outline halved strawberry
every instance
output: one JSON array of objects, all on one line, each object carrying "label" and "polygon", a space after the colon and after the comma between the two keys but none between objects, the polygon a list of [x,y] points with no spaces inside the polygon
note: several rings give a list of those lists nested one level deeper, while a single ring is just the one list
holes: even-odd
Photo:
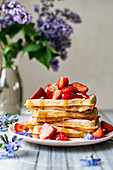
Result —
[{"label": "halved strawberry", "polygon": [[77,92],[76,94],[80,96],[82,98],[89,99],[89,97],[86,93],[82,92]]},{"label": "halved strawberry", "polygon": [[88,87],[84,85],[77,82],[73,82],[75,83],[72,83],[72,86],[77,88],[77,90],[83,92],[87,92],[88,91]]},{"label": "halved strawberry", "polygon": [[77,88],[75,87],[70,86],[66,86],[62,88],[62,92],[73,92],[73,93],[77,92]]},{"label": "halved strawberry", "polygon": [[61,89],[66,86],[68,86],[69,82],[68,78],[67,77],[63,77],[61,76],[58,81],[58,85],[60,89]]},{"label": "halved strawberry", "polygon": [[31,97],[29,98],[32,99],[37,99],[41,97],[46,95],[46,94],[43,88],[41,86],[40,89]]},{"label": "halved strawberry", "polygon": [[53,84],[49,84],[45,86],[44,91],[47,92],[50,85],[51,86]]},{"label": "halved strawberry", "polygon": [[55,100],[61,97],[62,92],[60,91],[62,90],[55,90],[53,93],[53,99],[55,99]]},{"label": "halved strawberry", "polygon": [[62,94],[62,99],[65,100],[77,98],[81,98],[82,97],[74,93],[70,92],[65,92],[63,93]]},{"label": "halved strawberry", "polygon": [[15,123],[15,131],[18,132],[23,132],[25,129],[27,133],[29,129],[27,126],[27,125],[22,124],[18,123]]},{"label": "halved strawberry", "polygon": [[98,128],[92,135],[94,137],[99,138],[103,137],[103,131],[102,127]]},{"label": "halved strawberry", "polygon": [[53,91],[48,90],[44,98],[45,99],[52,99],[53,97]]},{"label": "halved strawberry", "polygon": [[59,90],[59,87],[57,83],[56,83],[52,84],[52,85],[48,87],[48,90],[52,91]]},{"label": "halved strawberry", "polygon": [[50,138],[56,133],[57,129],[54,127],[46,123],[45,122],[42,126],[42,127],[40,131],[39,138],[42,139],[46,139]]},{"label": "halved strawberry", "polygon": [[63,132],[59,132],[55,134],[54,134],[51,139],[54,140],[58,140],[63,141],[67,140],[67,134]]},{"label": "halved strawberry", "polygon": [[104,121],[101,121],[101,127],[107,131],[108,131],[108,132],[113,130],[113,126],[108,123]]}]

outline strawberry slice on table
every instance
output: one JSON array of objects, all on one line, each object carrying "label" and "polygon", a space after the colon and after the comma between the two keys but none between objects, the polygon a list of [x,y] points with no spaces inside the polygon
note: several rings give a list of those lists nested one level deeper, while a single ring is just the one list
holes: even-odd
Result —
[{"label": "strawberry slice on table", "polygon": [[15,131],[18,132],[23,132],[25,129],[27,133],[29,129],[27,126],[27,125],[22,124],[18,123],[15,123]]},{"label": "strawberry slice on table", "polygon": [[55,134],[54,134],[51,139],[54,140],[66,141],[67,139],[67,134],[63,132],[59,132]]},{"label": "strawberry slice on table", "polygon": [[31,97],[29,98],[32,99],[39,99],[41,97],[46,95],[46,94],[43,88],[41,86],[40,89]]},{"label": "strawberry slice on table", "polygon": [[54,127],[46,123],[45,122],[42,126],[42,127],[40,131],[39,138],[42,139],[46,139],[50,138],[56,133],[57,129]]},{"label": "strawberry slice on table", "polygon": [[61,89],[66,86],[68,86],[69,82],[68,78],[67,77],[63,77],[61,76],[58,81],[58,85],[60,89]]},{"label": "strawberry slice on table", "polygon": [[55,100],[60,98],[62,93],[61,90],[56,90],[53,92],[53,96],[52,99],[56,99]]},{"label": "strawberry slice on table", "polygon": [[80,96],[82,98],[89,99],[89,97],[86,93],[82,92],[77,92],[76,94]]},{"label": "strawberry slice on table", "polygon": [[88,91],[88,87],[84,85],[77,82],[73,82],[75,83],[72,83],[72,86],[77,88],[77,90],[83,92],[87,92]]},{"label": "strawberry slice on table", "polygon": [[76,98],[80,98],[82,97],[74,93],[70,92],[65,92],[63,93],[62,94],[62,98],[63,100],[67,100]]},{"label": "strawberry slice on table", "polygon": [[76,87],[68,86],[66,86],[62,88],[62,92],[73,92],[74,93],[78,91]]},{"label": "strawberry slice on table", "polygon": [[56,83],[52,84],[52,85],[48,87],[48,90],[52,91],[59,90],[59,87],[57,83]]},{"label": "strawberry slice on table", "polygon": [[98,138],[102,138],[103,136],[103,131],[102,127],[98,128],[92,135],[94,137]]},{"label": "strawberry slice on table", "polygon": [[113,126],[106,122],[105,121],[101,121],[101,127],[107,131],[108,132],[113,130]]}]

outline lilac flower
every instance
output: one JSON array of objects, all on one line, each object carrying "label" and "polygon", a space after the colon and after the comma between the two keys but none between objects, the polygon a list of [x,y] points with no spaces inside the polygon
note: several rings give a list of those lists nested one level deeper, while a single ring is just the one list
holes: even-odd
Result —
[{"label": "lilac flower", "polygon": [[59,64],[58,66],[59,62],[56,58],[52,58],[50,61],[50,67],[55,71],[57,71],[59,66]]},{"label": "lilac flower", "polygon": [[20,135],[32,137],[32,135],[31,135],[24,130],[23,132],[16,132],[16,134],[20,134]]},{"label": "lilac flower", "polygon": [[35,12],[39,12],[39,6],[37,5],[33,5],[32,10]]},{"label": "lilac flower", "polygon": [[99,138],[93,137],[91,133],[87,133],[89,134],[86,134],[83,136],[84,140],[95,140]]},{"label": "lilac flower", "polygon": [[4,20],[2,20],[2,25],[0,21],[0,25],[4,28],[5,28],[9,25],[11,25],[15,23],[16,22],[20,24],[29,24],[32,18],[30,14],[25,10],[25,8],[16,1],[6,1],[2,4],[2,8],[1,6],[2,11],[4,14]]},{"label": "lilac flower", "polygon": [[102,163],[100,158],[98,158],[94,159],[92,154],[91,156],[84,158],[86,159],[81,159],[79,160],[84,162],[83,165],[84,166],[96,166],[101,164]]}]

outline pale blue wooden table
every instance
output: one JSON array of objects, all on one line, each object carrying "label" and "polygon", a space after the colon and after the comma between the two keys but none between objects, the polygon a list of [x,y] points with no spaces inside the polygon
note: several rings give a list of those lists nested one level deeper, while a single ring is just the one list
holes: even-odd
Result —
[{"label": "pale blue wooden table", "polygon": [[[10,159],[0,160],[0,170],[85,170],[89,169],[94,170],[113,170],[113,144],[112,140],[110,140],[105,142],[98,144],[86,146],[70,147],[51,147],[34,144],[29,143],[22,141],[21,145],[22,145],[23,148],[17,151],[16,153],[19,157],[15,159],[14,158]],[[80,160],[82,158],[86,158],[84,157],[89,156],[93,153],[95,158],[99,157],[101,158],[103,163],[101,165],[94,167],[82,167]],[[105,120],[108,122],[113,124],[113,111],[100,111],[99,114],[101,115],[101,119]],[[29,115],[21,114],[23,115],[19,116],[19,121],[29,120]],[[1,135],[4,132],[0,132]],[[10,136],[8,132],[6,133]]]}]

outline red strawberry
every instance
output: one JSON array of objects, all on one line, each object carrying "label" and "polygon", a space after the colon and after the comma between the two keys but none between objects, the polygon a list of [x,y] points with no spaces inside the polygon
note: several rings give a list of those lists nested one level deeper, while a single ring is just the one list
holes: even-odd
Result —
[{"label": "red strawberry", "polygon": [[47,91],[46,96],[45,95],[44,99],[52,99],[53,97],[53,91]]},{"label": "red strawberry", "polygon": [[108,123],[104,121],[101,121],[101,127],[107,131],[108,131],[108,132],[113,130],[113,126]]},{"label": "red strawberry", "polygon": [[100,128],[98,128],[93,134],[92,133],[93,137],[99,138],[103,137],[103,130],[101,126]]},{"label": "red strawberry", "polygon": [[60,98],[61,94],[62,94],[61,90],[55,90],[53,93],[53,99],[55,99],[56,101],[56,99]]},{"label": "red strawberry", "polygon": [[52,85],[48,87],[48,90],[52,91],[59,90],[59,87],[57,83],[56,83],[52,84]]},{"label": "red strawberry", "polygon": [[37,99],[41,97],[46,95],[46,94],[43,88],[41,86],[40,89],[31,97],[29,98],[32,99]]},{"label": "red strawberry", "polygon": [[28,126],[23,124],[17,123],[15,125],[15,131],[18,132],[23,132],[25,129],[27,133],[29,129],[30,128],[26,127]]},{"label": "red strawberry", "polygon": [[67,86],[62,88],[62,92],[73,92],[73,93],[77,92],[77,88],[75,87]]},{"label": "red strawberry", "polygon": [[57,129],[54,127],[46,123],[44,123],[40,131],[39,138],[42,139],[46,139],[50,138],[56,133]]},{"label": "red strawberry", "polygon": [[60,89],[61,89],[66,86],[68,86],[69,82],[68,78],[67,77],[63,77],[61,76],[58,81],[58,85]]},{"label": "red strawberry", "polygon": [[89,99],[89,97],[86,93],[82,92],[77,92],[76,94],[80,96],[82,98]]},{"label": "red strawberry", "polygon": [[49,86],[51,86],[51,84],[47,84],[49,85],[46,85],[44,89],[46,93],[48,90]]},{"label": "red strawberry", "polygon": [[74,93],[70,92],[64,92],[66,93],[62,93],[62,99],[65,100],[77,98],[82,98],[80,96]]},{"label": "red strawberry", "polygon": [[88,87],[84,85],[77,82],[73,82],[75,83],[72,83],[72,86],[77,88],[77,90],[83,92],[87,92],[88,91]]},{"label": "red strawberry", "polygon": [[63,132],[59,132],[55,134],[54,134],[51,139],[54,140],[58,140],[63,141],[67,140],[67,134]]}]

